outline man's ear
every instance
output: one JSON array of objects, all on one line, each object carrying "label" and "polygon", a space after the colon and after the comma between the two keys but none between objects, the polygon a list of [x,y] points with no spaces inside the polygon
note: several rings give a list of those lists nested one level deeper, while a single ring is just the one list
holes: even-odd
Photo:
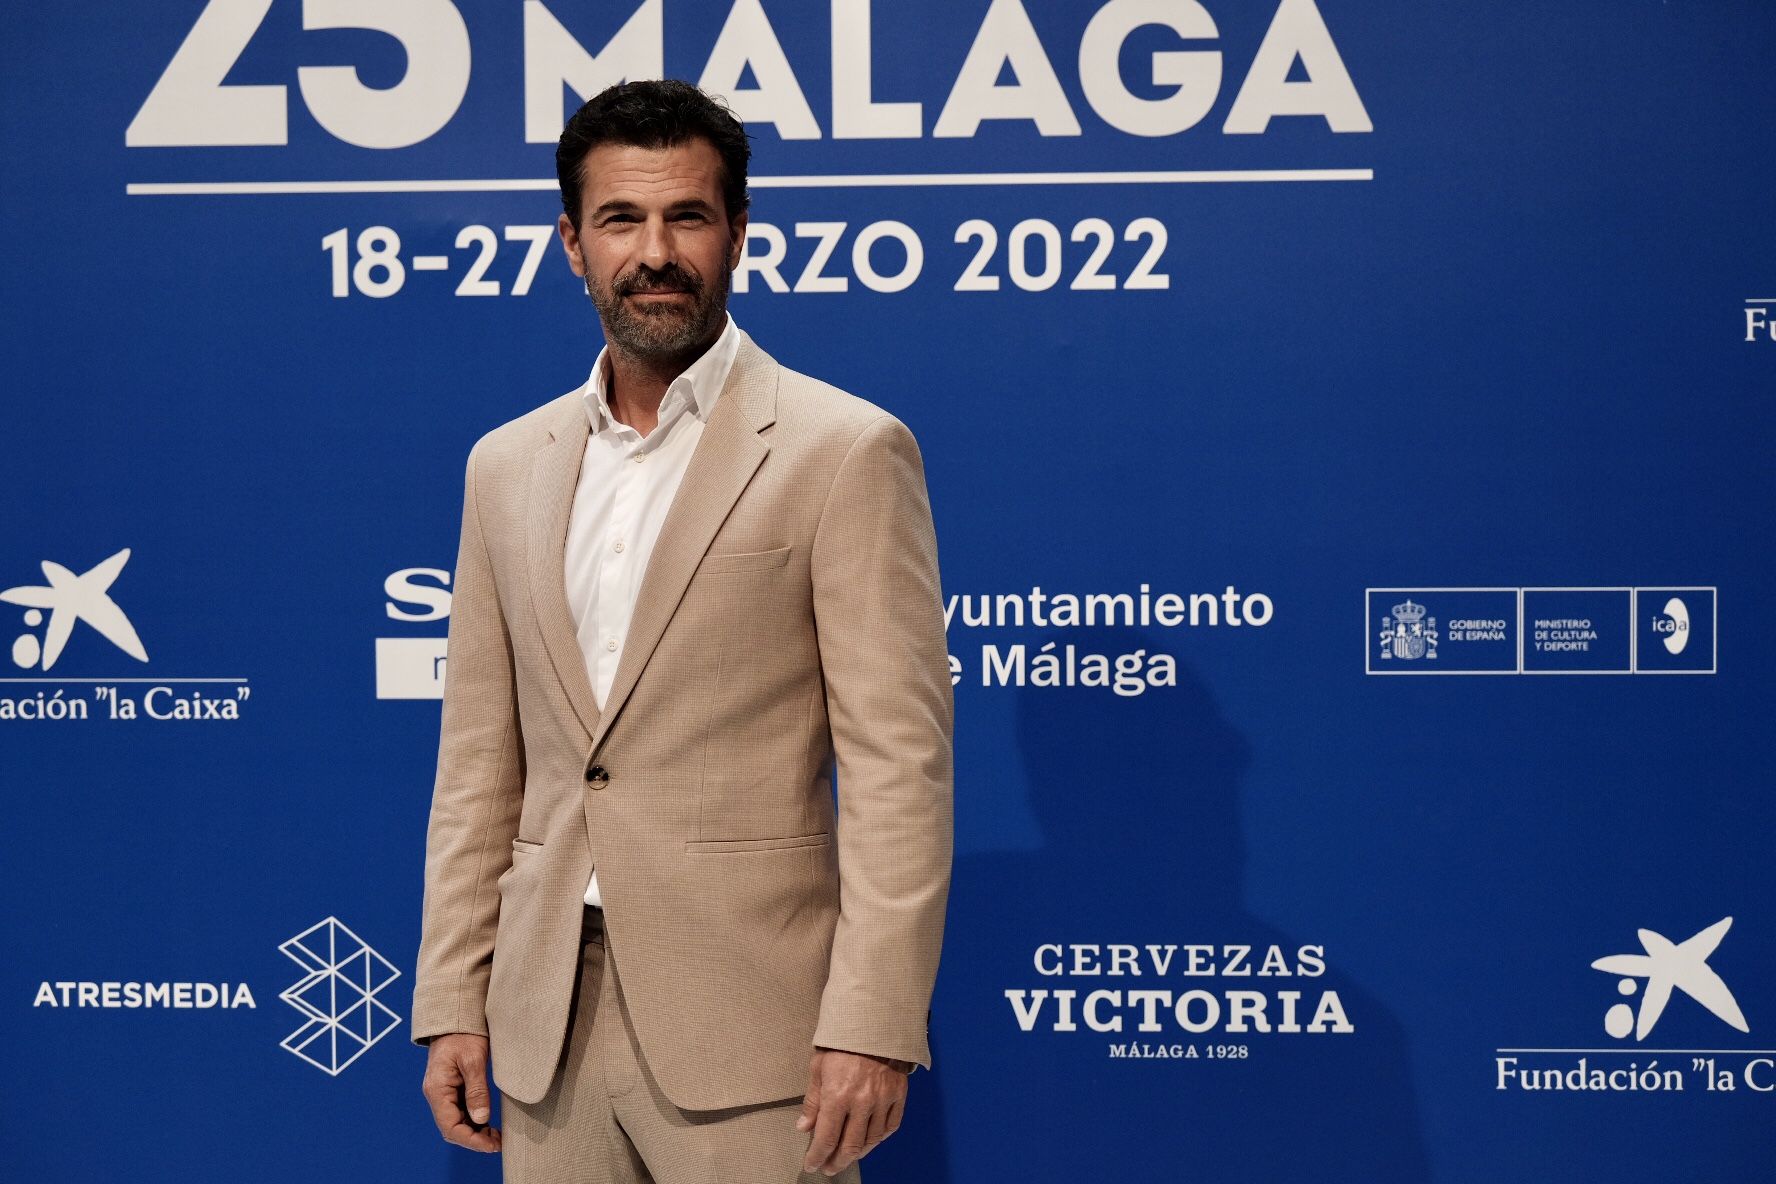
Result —
[{"label": "man's ear", "polygon": [[578,232],[565,212],[558,216],[557,229],[559,238],[571,268],[575,275],[584,278],[586,273],[579,250],[580,244]]},{"label": "man's ear", "polygon": [[730,271],[736,268],[744,255],[744,245],[746,229],[748,221],[748,211],[744,209],[730,223],[730,227],[732,242],[730,250],[729,267]]}]

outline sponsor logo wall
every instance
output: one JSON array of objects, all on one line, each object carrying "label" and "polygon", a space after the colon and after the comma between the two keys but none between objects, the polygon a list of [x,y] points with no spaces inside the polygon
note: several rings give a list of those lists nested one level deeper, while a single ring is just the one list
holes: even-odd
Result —
[{"label": "sponsor logo wall", "polygon": [[1767,5],[1575,4],[1516,14],[1348,0],[971,0],[964,4],[698,0],[343,6],[315,0],[194,0],[172,7],[105,2],[77,22],[13,13],[3,76],[15,183],[0,190],[11,238],[0,524],[0,838],[16,888],[5,924],[9,1115],[29,1132],[0,1175],[43,1180],[497,1180],[500,1165],[444,1146],[430,1126],[407,1026],[465,457],[480,433],[580,384],[599,345],[595,315],[554,242],[553,138],[578,99],[624,77],[683,76],[727,95],[753,131],[752,225],[730,308],[780,361],[880,402],[918,434],[937,521],[957,718],[957,862],[931,1034],[937,1072],[915,1078],[904,1128],[864,1161],[871,1180],[1077,1180],[1136,1174],[1215,1181],[1760,1180],[1776,1063],[1772,569],[1763,521],[1776,498],[1776,241]]}]

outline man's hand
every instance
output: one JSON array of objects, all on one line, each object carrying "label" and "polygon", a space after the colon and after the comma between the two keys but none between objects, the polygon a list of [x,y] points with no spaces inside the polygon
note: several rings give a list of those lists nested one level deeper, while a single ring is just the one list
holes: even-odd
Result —
[{"label": "man's hand", "polygon": [[817,1047],[810,1062],[810,1083],[796,1129],[814,1132],[803,1164],[803,1171],[821,1171],[830,1177],[856,1161],[898,1128],[903,1117],[910,1063],[869,1055]]},{"label": "man's hand", "polygon": [[500,1131],[490,1125],[491,1105],[487,1074],[489,1044],[485,1035],[453,1033],[435,1037],[429,1042],[427,1067],[422,1082],[422,1091],[430,1106],[438,1129],[447,1141],[478,1151],[493,1153],[501,1149]]}]

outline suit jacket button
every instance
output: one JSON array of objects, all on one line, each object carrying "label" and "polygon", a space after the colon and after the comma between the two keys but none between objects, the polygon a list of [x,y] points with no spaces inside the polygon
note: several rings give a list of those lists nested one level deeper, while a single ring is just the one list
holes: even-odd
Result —
[{"label": "suit jacket button", "polygon": [[609,777],[607,772],[602,765],[593,765],[586,770],[585,777],[587,782],[595,789],[603,789],[608,783]]}]

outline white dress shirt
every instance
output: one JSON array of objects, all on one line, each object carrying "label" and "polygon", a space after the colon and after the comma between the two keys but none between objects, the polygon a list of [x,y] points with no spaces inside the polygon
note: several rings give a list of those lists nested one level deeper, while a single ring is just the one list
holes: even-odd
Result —
[{"label": "white dress shirt", "polygon": [[[582,394],[591,427],[581,465],[565,541],[565,589],[598,707],[602,711],[621,656],[637,596],[654,544],[704,427],[716,403],[739,348],[739,329],[730,314],[718,339],[669,385],[660,405],[657,426],[645,437],[612,416],[607,399],[606,347],[599,352]],[[586,904],[602,906],[595,868],[585,894]]]}]

